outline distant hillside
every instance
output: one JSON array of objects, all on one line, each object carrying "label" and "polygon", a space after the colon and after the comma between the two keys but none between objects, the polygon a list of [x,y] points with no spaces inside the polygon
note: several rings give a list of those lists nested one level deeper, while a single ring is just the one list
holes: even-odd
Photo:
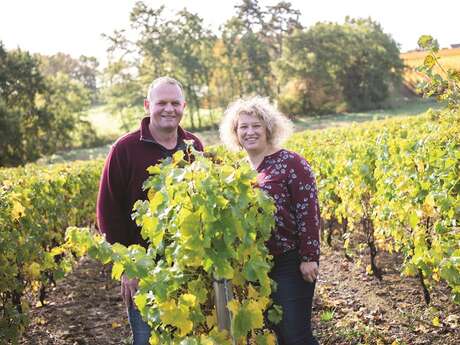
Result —
[{"label": "distant hillside", "polygon": [[[402,53],[400,56],[403,61],[405,65],[405,69],[403,77],[403,81],[407,88],[414,92],[415,92],[416,86],[418,82],[423,76],[414,69],[423,64],[424,59],[427,53],[423,51],[411,51],[413,52]],[[440,61],[443,66],[449,68],[460,70],[460,48],[452,48],[448,49],[441,49],[437,55],[441,57]]]}]

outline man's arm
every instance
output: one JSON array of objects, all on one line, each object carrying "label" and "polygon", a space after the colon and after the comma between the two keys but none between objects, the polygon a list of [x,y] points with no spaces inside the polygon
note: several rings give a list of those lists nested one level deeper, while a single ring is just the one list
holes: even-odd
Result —
[{"label": "man's arm", "polygon": [[101,177],[99,191],[97,201],[97,220],[99,231],[105,235],[107,241],[112,244],[116,242],[123,244],[128,244],[129,240],[128,235],[128,220],[124,204],[126,201],[126,180],[122,173],[129,168],[123,165],[120,150],[115,144],[108,155],[104,167]]}]

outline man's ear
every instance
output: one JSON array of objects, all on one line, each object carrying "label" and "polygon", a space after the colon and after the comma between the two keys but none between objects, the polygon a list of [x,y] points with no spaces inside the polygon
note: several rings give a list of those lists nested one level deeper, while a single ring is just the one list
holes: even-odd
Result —
[{"label": "man's ear", "polygon": [[148,99],[144,99],[144,108],[148,114],[150,113],[149,108],[150,103]]},{"label": "man's ear", "polygon": [[187,107],[187,102],[185,100],[184,103],[183,109],[185,109],[186,105]]}]

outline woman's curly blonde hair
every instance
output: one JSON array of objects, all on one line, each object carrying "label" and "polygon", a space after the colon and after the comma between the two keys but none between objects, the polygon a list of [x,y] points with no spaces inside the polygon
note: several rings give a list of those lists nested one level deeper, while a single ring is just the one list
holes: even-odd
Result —
[{"label": "woman's curly blonde hair", "polygon": [[293,133],[293,126],[292,122],[272,105],[266,97],[256,96],[236,100],[229,105],[225,111],[219,129],[221,141],[231,150],[238,150],[242,148],[237,136],[237,131],[238,121],[240,114],[246,114],[256,116],[265,124],[267,131],[267,142],[275,147],[279,146]]}]

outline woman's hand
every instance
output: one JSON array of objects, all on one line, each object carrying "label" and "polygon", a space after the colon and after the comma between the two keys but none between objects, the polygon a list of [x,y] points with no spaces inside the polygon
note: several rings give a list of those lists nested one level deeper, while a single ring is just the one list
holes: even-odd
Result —
[{"label": "woman's hand", "polygon": [[123,274],[121,278],[121,292],[123,300],[127,308],[133,303],[133,297],[137,291],[138,289],[138,279],[136,278],[130,279],[125,276],[125,274]]},{"label": "woman's hand", "polygon": [[314,262],[301,262],[300,266],[300,270],[304,280],[308,282],[312,283],[317,279],[319,271],[318,267],[318,263],[313,261]]}]

